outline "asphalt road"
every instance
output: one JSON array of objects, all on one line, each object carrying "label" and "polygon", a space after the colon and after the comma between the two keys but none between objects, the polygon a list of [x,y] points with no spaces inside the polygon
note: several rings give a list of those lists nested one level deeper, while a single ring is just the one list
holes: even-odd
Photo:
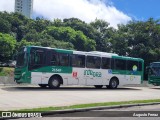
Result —
[{"label": "asphalt road", "polygon": [[[158,120],[160,119],[160,105],[149,105],[147,106],[139,106],[124,108],[112,109],[108,109],[96,111],[81,112],[75,113],[71,113],[59,115],[57,115],[61,117],[58,117],[51,115],[40,118],[22,118],[18,120],[36,120],[34,119],[41,120]],[[135,114],[138,115],[147,115],[144,117],[136,117]],[[157,115],[158,113],[158,117],[151,117],[151,114]],[[112,117],[107,117],[108,115],[112,115]],[[128,113],[129,115],[129,117],[125,117],[123,116],[127,116]],[[95,116],[95,113],[97,117],[93,117],[91,116]],[[79,116],[83,116],[83,117],[81,117]],[[88,116],[86,117],[84,117],[84,116]],[[94,114],[92,113],[95,112]],[[64,117],[67,116],[69,117]],[[70,117],[73,116],[75,117]],[[113,117],[116,116],[118,117]],[[157,112],[158,110],[159,112]]]},{"label": "asphalt road", "polygon": [[53,90],[55,89],[43,89],[39,87],[33,86],[0,86],[0,109],[1,111],[6,110],[11,110],[29,108],[41,107],[58,106],[64,106],[78,104],[92,103],[105,102],[123,101],[134,100],[155,99],[160,99],[160,87],[121,87],[117,89],[111,90],[113,89],[108,89],[104,88],[100,89],[96,89],[93,87],[63,87],[59,89]]}]

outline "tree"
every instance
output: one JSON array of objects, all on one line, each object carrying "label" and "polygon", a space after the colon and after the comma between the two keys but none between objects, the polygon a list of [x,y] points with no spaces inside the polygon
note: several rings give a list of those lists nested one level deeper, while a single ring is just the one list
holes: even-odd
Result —
[{"label": "tree", "polygon": [[4,34],[0,33],[0,46],[1,44],[0,51],[0,61],[4,61],[10,58],[11,58],[12,55],[15,48],[16,42],[17,41],[13,38],[15,37],[13,37],[8,34]]},{"label": "tree", "polygon": [[11,29],[11,24],[7,21],[4,19],[0,17],[0,32],[3,33],[10,33]]},{"label": "tree", "polygon": [[95,50],[95,45],[96,45],[94,40],[90,39],[86,36],[82,33],[84,32],[78,31],[76,31],[70,27],[55,27],[51,26],[53,27],[49,27],[43,32],[46,33],[54,38],[54,39],[62,41],[71,43],[73,44],[75,49],[77,50],[86,51]]},{"label": "tree", "polygon": [[[145,65],[147,65],[151,62],[155,61],[159,61],[160,57],[160,27],[159,20],[155,20],[151,18],[149,20],[145,21],[132,21],[126,25],[119,25],[116,34],[117,37],[113,37],[114,45],[113,47],[115,52],[117,52],[121,54],[130,56],[135,57],[143,58],[145,61]],[[123,52],[126,51],[126,53]],[[118,48],[120,49],[117,49]]]},{"label": "tree", "polygon": [[95,21],[90,23],[90,25],[94,27],[95,31],[96,30],[94,39],[96,42],[96,50],[101,51],[108,52],[112,52],[112,46],[111,48],[112,44],[112,40],[111,38],[115,33],[115,29],[111,27],[109,27],[109,23],[103,20],[96,19]]},{"label": "tree", "polygon": [[21,40],[21,41],[16,43],[16,49],[15,53],[18,52],[19,49],[25,46],[33,45],[38,46],[42,45],[39,43],[41,42],[28,42],[25,40]]}]

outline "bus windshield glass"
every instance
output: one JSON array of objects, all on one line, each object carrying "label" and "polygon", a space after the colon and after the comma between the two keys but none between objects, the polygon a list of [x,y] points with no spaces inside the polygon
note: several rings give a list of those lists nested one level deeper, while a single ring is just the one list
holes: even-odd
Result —
[{"label": "bus windshield glass", "polygon": [[152,75],[160,76],[160,67],[151,67],[151,71],[152,69],[151,74]]},{"label": "bus windshield glass", "polygon": [[23,50],[22,50],[18,53],[17,58],[16,68],[17,67],[24,67],[26,62],[26,52]]}]

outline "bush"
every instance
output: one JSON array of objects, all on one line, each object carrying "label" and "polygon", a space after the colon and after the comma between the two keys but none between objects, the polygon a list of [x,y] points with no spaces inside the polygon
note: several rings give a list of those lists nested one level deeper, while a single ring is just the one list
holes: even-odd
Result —
[{"label": "bush", "polygon": [[14,74],[14,68],[4,67],[0,67],[0,76],[13,76]]}]

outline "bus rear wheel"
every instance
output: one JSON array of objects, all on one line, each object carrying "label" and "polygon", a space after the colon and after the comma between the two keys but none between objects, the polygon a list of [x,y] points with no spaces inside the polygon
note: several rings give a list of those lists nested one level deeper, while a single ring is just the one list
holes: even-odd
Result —
[{"label": "bus rear wheel", "polygon": [[112,78],[110,81],[108,88],[112,89],[116,89],[118,86],[118,80],[116,78]]},{"label": "bus rear wheel", "polygon": [[102,85],[95,85],[96,90],[97,89],[100,89],[104,86]]}]

